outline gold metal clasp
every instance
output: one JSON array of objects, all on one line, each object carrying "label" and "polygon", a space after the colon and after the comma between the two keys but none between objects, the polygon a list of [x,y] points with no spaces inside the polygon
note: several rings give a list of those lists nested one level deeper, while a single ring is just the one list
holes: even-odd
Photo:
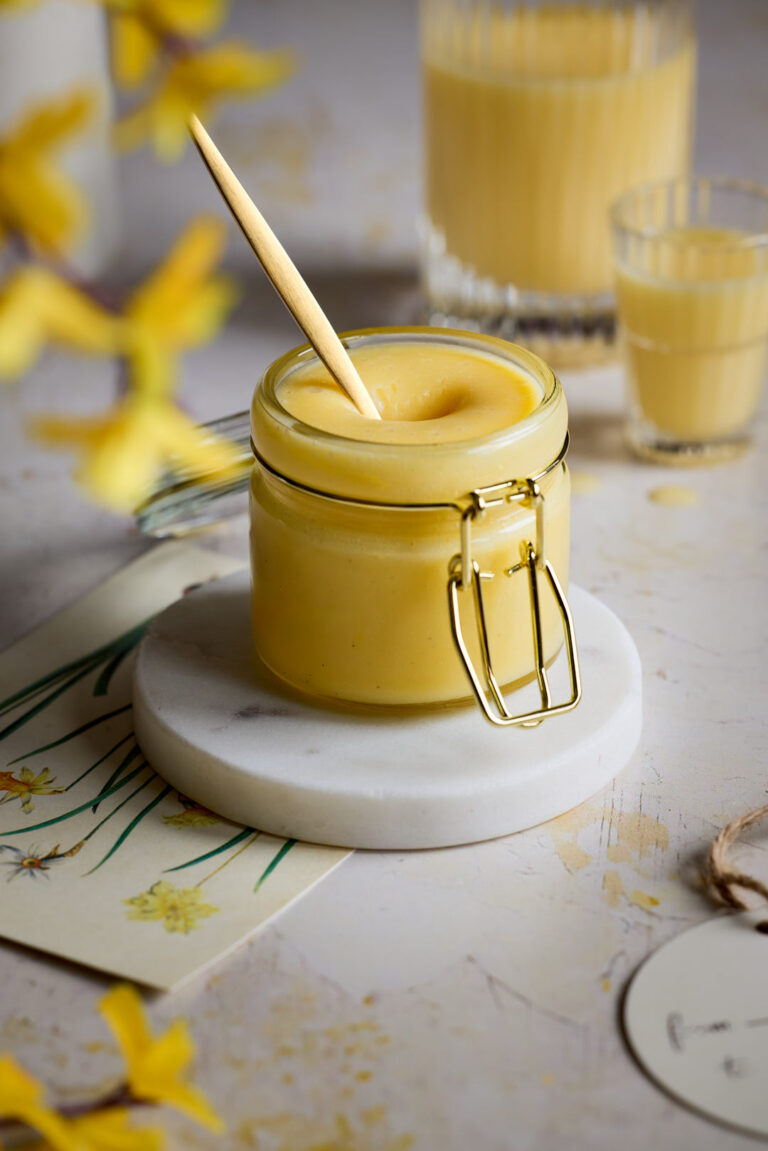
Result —
[{"label": "gold metal clasp", "polygon": [[[453,639],[470,681],[475,696],[486,719],[496,726],[537,726],[547,717],[568,712],[577,706],[581,697],[581,681],[572,614],[553,567],[547,560],[544,549],[544,496],[536,480],[511,481],[471,492],[461,516],[460,530],[461,552],[452,558],[449,565],[448,596]],[[541,701],[539,709],[516,715],[509,711],[492,667],[481,580],[493,578],[492,574],[481,572],[472,555],[471,525],[490,506],[517,501],[530,505],[535,513],[535,543],[526,540],[521,543],[521,561],[507,569],[505,574],[510,577],[523,569],[528,573],[534,660]],[[562,704],[553,704],[544,657],[539,584],[539,571],[545,577],[561,617],[570,679],[570,698]],[[471,589],[482,667],[482,677],[478,674],[465,640],[460,617],[460,593]]]}]

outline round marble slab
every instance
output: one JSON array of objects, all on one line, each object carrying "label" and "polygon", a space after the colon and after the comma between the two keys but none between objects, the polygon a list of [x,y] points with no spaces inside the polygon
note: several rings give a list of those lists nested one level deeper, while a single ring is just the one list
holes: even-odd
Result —
[{"label": "round marble slab", "polygon": [[[157,772],[183,793],[228,818],[275,835],[333,845],[382,849],[434,848],[494,838],[551,819],[592,796],[626,764],[638,744],[641,725],[641,672],[637,648],[619,619],[595,598],[573,586],[570,593],[582,668],[583,700],[573,712],[551,718],[536,729],[493,728],[474,705],[393,715],[338,710],[317,705],[280,685],[258,662],[251,650],[249,579],[247,571],[205,585],[168,607],[153,623],[139,647],[134,676],[134,723],[138,742]],[[567,670],[562,652],[550,672],[554,700],[568,698]],[[510,707],[522,710],[537,705],[538,690],[531,684],[508,698]]]}]

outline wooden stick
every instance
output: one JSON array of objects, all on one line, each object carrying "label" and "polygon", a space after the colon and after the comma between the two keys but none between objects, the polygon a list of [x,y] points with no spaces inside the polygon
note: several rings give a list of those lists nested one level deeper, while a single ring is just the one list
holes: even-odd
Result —
[{"label": "wooden stick", "polygon": [[190,132],[206,167],[239,226],[265,270],[274,287],[335,381],[349,397],[362,415],[375,419],[382,418],[335,331],[285,250],[221,154],[198,118],[193,115],[189,123]]}]

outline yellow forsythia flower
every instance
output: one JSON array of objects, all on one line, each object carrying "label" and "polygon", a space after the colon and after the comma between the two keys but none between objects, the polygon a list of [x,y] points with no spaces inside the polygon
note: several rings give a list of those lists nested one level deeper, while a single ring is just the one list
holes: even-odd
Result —
[{"label": "yellow forsythia flower", "polygon": [[[149,1127],[132,1127],[127,1112],[124,1108],[109,1108],[88,1113],[73,1119],[63,1121],[68,1134],[75,1140],[78,1151],[161,1151],[165,1144],[165,1137],[162,1129]],[[59,1144],[45,1140],[23,1144],[24,1151],[51,1151],[52,1146],[58,1149]]]},{"label": "yellow forsythia flower", "polygon": [[192,112],[207,121],[211,119],[218,104],[227,99],[248,97],[271,88],[284,80],[293,69],[293,58],[286,52],[257,52],[233,41],[175,57],[156,90],[147,100],[132,111],[117,125],[117,142],[124,148],[135,148],[149,138],[159,158],[168,161],[176,160],[183,152],[188,139],[187,124]]},{"label": "yellow forsythia flower", "polygon": [[0,378],[15,378],[31,367],[47,343],[54,343],[80,352],[97,355],[114,355],[120,348],[121,333],[120,321],[68,282],[45,267],[30,264],[21,267],[9,277],[0,291]]},{"label": "yellow forsythia flower", "polygon": [[74,448],[82,454],[75,476],[95,501],[120,512],[131,513],[149,493],[157,476],[171,460],[198,474],[214,473],[224,476],[237,470],[238,452],[224,441],[212,439],[203,432],[169,400],[132,394],[103,416],[90,420],[70,420],[43,416],[31,422],[32,434],[52,445]]},{"label": "yellow forsythia flower", "polygon": [[15,1120],[25,1124],[43,1136],[47,1145],[57,1151],[84,1151],[83,1145],[71,1128],[70,1124],[43,1102],[45,1090],[41,1084],[21,1068],[10,1055],[1,1055],[0,1060],[0,1118]]},{"label": "yellow forsythia flower", "polygon": [[228,0],[107,0],[107,6],[112,9],[111,29],[113,74],[118,83],[127,88],[133,88],[141,84],[157,62],[163,37],[197,39],[209,35],[222,23],[228,7]]},{"label": "yellow forsythia flower", "polygon": [[139,1099],[172,1107],[213,1131],[222,1132],[226,1126],[213,1109],[202,1091],[182,1078],[195,1053],[194,1045],[185,1020],[178,1019],[156,1038],[150,1033],[140,997],[132,987],[121,984],[106,994],[100,1002],[99,1009],[116,1038],[127,1067],[127,1079],[131,1092]]},{"label": "yellow forsythia flower", "polygon": [[[43,417],[32,422],[32,433],[51,444],[75,449],[82,455],[76,477],[96,501],[121,512],[131,512],[146,498],[157,476],[172,459],[197,474],[237,472],[238,452],[224,441],[211,438],[172,404],[178,352],[208,342],[218,331],[235,299],[233,284],[225,277],[211,274],[223,251],[227,231],[220,221],[203,217],[189,224],[163,262],[129,298],[121,315],[109,321],[117,327],[108,334],[128,361],[130,389],[126,397],[102,416],[84,420]],[[3,328],[3,311],[0,305],[0,371],[3,365],[2,351],[12,366],[29,363],[42,322],[31,317],[41,313],[59,326],[54,333],[59,342],[79,331],[63,304],[73,302],[62,294],[60,311],[29,313],[18,307],[19,334],[13,344],[12,312]],[[53,338],[51,326],[43,328]]]},{"label": "yellow forsythia flower", "polygon": [[133,387],[145,395],[168,396],[175,384],[176,356],[179,351],[207,343],[217,334],[236,299],[235,285],[228,277],[212,274],[222,255],[226,241],[226,228],[222,222],[212,217],[202,217],[192,221],[185,229],[163,261],[132,294],[124,309],[124,349],[130,363]]},{"label": "yellow forsythia flower", "polygon": [[49,155],[83,128],[93,111],[94,97],[86,91],[75,91],[66,98],[41,103],[25,113],[19,122],[0,141],[0,241],[9,232],[16,232],[29,244],[46,254],[61,255],[83,229],[87,214],[85,200],[73,182],[54,166]]}]

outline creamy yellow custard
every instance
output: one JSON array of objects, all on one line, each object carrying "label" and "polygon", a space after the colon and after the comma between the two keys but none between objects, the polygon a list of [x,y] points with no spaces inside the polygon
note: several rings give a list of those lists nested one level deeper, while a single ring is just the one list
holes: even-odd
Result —
[{"label": "creamy yellow custard", "polygon": [[532,8],[452,5],[427,3],[424,36],[424,89],[427,207],[431,228],[443,239],[446,252],[482,277],[529,292],[566,294],[606,292],[612,286],[608,210],[613,198],[632,185],[685,173],[689,162],[696,49],[688,26],[670,27],[671,13],[642,5],[626,8],[555,4]]},{"label": "creamy yellow custard", "polygon": [[714,441],[744,428],[757,408],[764,383],[768,334],[768,262],[764,245],[753,245],[748,234],[733,228],[682,227],[655,234],[650,239],[630,237],[624,258],[617,261],[616,276],[617,299],[624,336],[631,395],[639,416],[661,434],[691,443]]},{"label": "creamy yellow custard", "polygon": [[[471,689],[452,639],[447,602],[448,565],[460,549],[460,513],[472,489],[542,473],[562,450],[567,428],[567,410],[560,385],[542,362],[524,350],[488,337],[423,328],[354,333],[349,339],[350,354],[383,415],[381,422],[361,418],[309,350],[292,353],[270,368],[253,398],[252,429],[257,460],[251,481],[251,528],[254,638],[261,658],[276,675],[311,695],[377,705],[426,705],[468,698]],[[487,509],[472,526],[473,557],[492,578],[484,581],[492,654],[500,683],[511,684],[530,678],[534,667],[526,573],[504,574],[520,560],[521,543],[536,540],[533,507],[509,503]],[[557,464],[540,480],[546,503],[546,551],[562,582],[567,585],[569,533],[569,482],[564,464]],[[545,658],[553,659],[563,639],[552,598],[542,591]],[[469,610],[466,630],[474,636],[475,624]]]},{"label": "creamy yellow custard", "polygon": [[473,439],[515,424],[532,413],[541,400],[541,386],[507,361],[453,344],[395,343],[359,347],[353,354],[354,362],[382,417],[380,422],[365,420],[316,359],[290,374],[278,387],[279,402],[293,415],[318,429],[368,442],[425,445]]}]

